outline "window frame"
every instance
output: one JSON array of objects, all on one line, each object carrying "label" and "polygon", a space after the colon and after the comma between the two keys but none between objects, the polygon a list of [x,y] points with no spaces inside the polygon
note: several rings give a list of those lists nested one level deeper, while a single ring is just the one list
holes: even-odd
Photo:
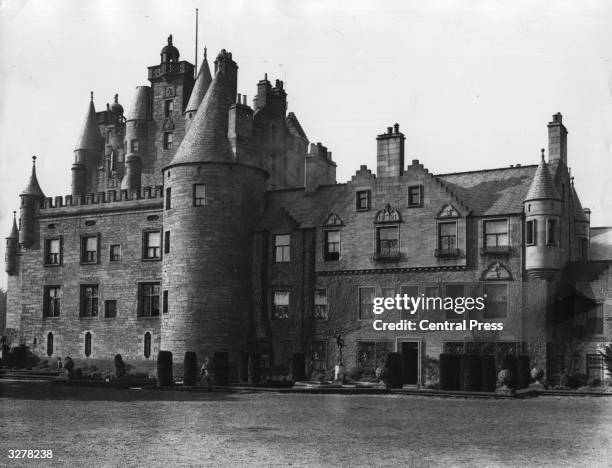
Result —
[{"label": "window frame", "polygon": [[166,131],[168,132],[163,132],[162,141],[162,148],[165,150],[169,150],[173,148],[173,144],[174,140],[172,131]]},{"label": "window frame", "polygon": [[[275,321],[280,320],[285,320],[289,319],[291,303],[291,292],[289,288],[284,289],[275,289],[271,291],[271,319]],[[287,293],[287,304],[276,304],[276,293]],[[279,314],[279,309],[283,311]],[[282,307],[282,310],[277,308]]]},{"label": "window frame", "polygon": [[[483,244],[484,248],[488,250],[503,249],[510,247],[509,226],[509,218],[493,218],[491,219],[483,219]],[[487,233],[487,224],[490,223],[505,223],[506,228],[504,233]],[[505,245],[500,245],[498,241],[498,236],[505,235],[507,240]],[[489,245],[487,241],[487,236],[495,236],[495,245]]]},{"label": "window frame", "polygon": [[[338,261],[341,256],[341,229],[324,229],[323,234],[323,259],[325,262],[332,261]],[[338,233],[338,241],[331,243],[329,240],[329,233]],[[331,252],[329,250],[329,245],[337,245],[337,251]],[[337,258],[335,255],[332,254],[337,254]]]},{"label": "window frame", "polygon": [[[546,218],[545,244],[547,246],[555,246],[559,245],[559,222],[558,218]],[[550,226],[552,222],[553,226],[552,230]]]},{"label": "window frame", "polygon": [[[206,184],[198,183],[194,184],[193,185],[192,200],[193,206],[204,206],[207,204],[206,201]],[[198,187],[203,187],[204,191],[204,192],[203,196],[198,197],[197,191]]]},{"label": "window frame", "polygon": [[[400,259],[401,252],[400,233],[400,224],[383,224],[381,225],[376,225],[375,228],[375,256],[374,256],[376,260],[383,260],[395,261]],[[392,254],[391,253],[385,254],[381,253],[381,240],[380,235],[381,231],[390,231],[394,229],[396,233],[396,244],[397,242],[396,252]],[[393,240],[391,239],[383,239],[386,241]]]},{"label": "window frame", "polygon": [[130,142],[130,153],[139,153],[139,140],[137,139],[131,139]]},{"label": "window frame", "polygon": [[[161,314],[160,305],[161,287],[161,282],[157,281],[146,281],[138,283],[138,305],[137,318],[158,318]],[[150,304],[145,314],[145,297],[149,298],[148,304]],[[155,301],[152,299],[157,297],[157,309],[154,306]],[[147,288],[152,288],[148,294],[145,294]],[[158,289],[156,294],[154,294],[156,285]],[[157,310],[156,314],[153,313],[154,310]]]},{"label": "window frame", "polygon": [[[274,234],[273,242],[274,248],[274,263],[291,263],[291,233],[283,233],[281,234]],[[288,244],[278,244],[277,242],[280,237],[288,237]],[[280,260],[279,257],[279,251],[280,253]]]},{"label": "window frame", "polygon": [[[43,288],[43,319],[60,317],[61,313],[62,288],[61,285],[45,285]],[[56,290],[56,295],[51,299],[50,292],[51,290]],[[51,307],[54,313],[50,314]],[[53,304],[53,307],[50,306]]]},{"label": "window frame", "polygon": [[151,358],[152,344],[152,335],[148,330],[143,336],[143,356],[147,359]]},{"label": "window frame", "polygon": [[[99,284],[93,283],[89,283],[87,284],[80,284],[79,295],[80,300],[79,303],[79,319],[96,319],[99,315],[99,307],[100,297]],[[89,315],[86,312],[86,307],[87,309],[86,301],[91,298],[90,311]],[[89,298],[86,297],[88,288],[91,288],[91,297]]]},{"label": "window frame", "polygon": [[[163,242],[161,229],[157,230],[155,229],[143,230],[142,243],[142,261],[160,261],[162,258]],[[159,247],[150,247],[149,242],[149,235],[156,233],[159,235]],[[149,249],[156,249],[160,250],[157,256],[149,256]]]},{"label": "window frame", "polygon": [[[485,297],[485,306],[482,312],[482,316],[483,320],[495,320],[504,319],[508,318],[509,306],[509,283],[505,282],[493,281],[491,282],[483,282],[482,285],[483,297]],[[493,286],[505,286],[505,301],[498,301],[493,304],[505,304],[505,309],[503,315],[492,315],[487,312],[488,306],[490,302],[488,298],[487,288]]]},{"label": "window frame", "polygon": [[174,108],[174,99],[166,99],[168,100],[164,100],[164,118],[171,118],[173,114]]},{"label": "window frame", "polygon": [[[435,256],[440,257],[455,257],[459,255],[458,238],[458,223],[456,219],[452,220],[437,221],[437,236],[436,243]],[[446,225],[454,225],[454,234],[450,235],[442,235],[442,227]],[[444,238],[454,239],[454,247],[443,247],[442,239]]]},{"label": "window frame", "polygon": [[[369,211],[371,208],[371,192],[368,188],[363,190],[356,190],[355,195],[355,211],[362,212]],[[360,206],[360,195],[365,193],[365,207]]]},{"label": "window frame", "polygon": [[169,293],[167,289],[162,291],[162,314],[168,314],[169,306],[169,302],[168,304],[169,298]]},{"label": "window frame", "polygon": [[[423,187],[420,183],[416,185],[411,185],[407,187],[407,207],[412,208],[423,207]],[[418,199],[415,203],[413,200],[411,191],[414,189],[417,189],[417,195]]]},{"label": "window frame", "polygon": [[[101,237],[100,233],[95,234],[85,234],[81,235],[81,241],[80,264],[83,265],[94,265],[100,263]],[[92,238],[96,238],[96,251],[91,251],[87,250],[87,240]],[[89,255],[85,255],[90,252],[95,252],[95,258],[93,261],[88,259]]]},{"label": "window frame", "polygon": [[[117,318],[117,300],[115,299],[111,299],[109,300],[105,300],[104,303],[104,318],[112,319]],[[109,309],[110,304],[114,304],[114,306]],[[113,311],[114,313],[112,316],[109,311]]]},{"label": "window frame", "polygon": [[[535,219],[525,221],[525,246],[533,246],[537,245],[537,220]],[[531,235],[531,240],[529,239]]]},{"label": "window frame", "polygon": [[[376,286],[358,286],[357,303],[358,320],[360,321],[369,320],[373,320],[375,316],[373,312],[373,307],[374,303],[362,303],[362,290],[370,289],[374,291],[373,292],[372,299],[376,297],[377,291]],[[369,315],[367,316],[362,316],[362,306],[366,306],[368,305],[370,306]]]},{"label": "window frame", "polygon": [[165,210],[167,210],[171,209],[172,205],[171,200],[171,187],[167,187],[165,193]]},{"label": "window frame", "polygon": [[169,229],[168,231],[164,231],[163,248],[163,253],[165,254],[169,254],[170,252],[170,247],[171,237]]},{"label": "window frame", "polygon": [[[114,263],[121,262],[122,258],[122,251],[121,244],[110,244],[109,247],[109,261],[110,263]],[[114,255],[113,254],[113,249],[114,247],[118,248],[118,254]]]},{"label": "window frame", "polygon": [[[327,288],[315,288],[313,291],[313,319],[318,320],[328,320],[329,316],[329,300],[327,292],[328,292]],[[323,304],[317,304],[317,291],[324,291],[325,303]],[[324,306],[323,313],[319,313],[317,306]]]},{"label": "window frame", "polygon": [[87,357],[91,356],[92,352],[92,335],[90,331],[87,331],[84,336],[84,353],[86,357]]},{"label": "window frame", "polygon": [[[63,262],[63,236],[57,236],[55,237],[50,237],[45,239],[44,244],[44,265],[52,267],[62,266]],[[55,262],[50,261],[50,256],[51,254],[50,249],[52,241],[58,241],[58,252],[53,255],[57,255],[57,261]]]}]

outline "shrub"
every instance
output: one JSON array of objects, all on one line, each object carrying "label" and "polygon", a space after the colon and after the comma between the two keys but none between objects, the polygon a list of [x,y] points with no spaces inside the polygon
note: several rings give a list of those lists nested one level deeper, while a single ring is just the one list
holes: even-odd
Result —
[{"label": "shrub", "polygon": [[192,386],[196,384],[198,372],[197,363],[197,356],[195,352],[187,351],[184,356],[183,377],[183,386]]},{"label": "shrub", "polygon": [[248,354],[248,383],[252,385],[256,384],[260,381],[261,377],[261,354],[259,353],[253,352]]},{"label": "shrub", "polygon": [[461,389],[464,391],[479,391],[481,387],[482,366],[480,356],[472,354],[463,354],[461,357]]},{"label": "shrub", "polygon": [[115,375],[117,379],[120,379],[125,375],[126,371],[126,367],[121,355],[120,354],[116,354],[114,358]]},{"label": "shrub", "polygon": [[305,366],[305,354],[300,352],[295,352],[297,353],[293,353],[291,364],[291,372],[293,381],[302,381],[306,379]]},{"label": "shrub", "polygon": [[10,351],[8,358],[8,367],[17,368],[15,369],[31,368],[35,366],[40,360],[40,358],[34,354],[26,344],[20,344],[20,345],[13,347]]},{"label": "shrub", "polygon": [[575,389],[586,385],[587,381],[587,377],[586,374],[582,373],[576,373],[569,376],[567,386],[573,389]]},{"label": "shrub", "polygon": [[65,358],[63,364],[64,369],[70,374],[71,374],[74,369],[75,363],[69,356]]},{"label": "shrub", "polygon": [[517,380],[516,378],[517,389],[528,388],[531,381],[530,368],[530,359],[528,355],[519,355],[517,358]]},{"label": "shrub", "polygon": [[487,392],[495,392],[497,379],[495,357],[492,355],[481,355],[481,380],[480,391]]},{"label": "shrub", "polygon": [[215,385],[223,386],[228,384],[229,370],[229,356],[228,352],[222,351],[214,351],[213,366],[213,377]]},{"label": "shrub", "polygon": [[[359,367],[353,367],[344,373],[348,381],[359,381],[364,373],[364,369]],[[333,376],[332,374],[332,378],[333,380]]]},{"label": "shrub", "polygon": [[450,354],[442,353],[439,360],[440,376],[439,387],[443,390],[460,390],[461,372],[461,355],[457,354]]},{"label": "shrub", "polygon": [[395,352],[391,352],[386,354],[385,360],[385,364],[383,372],[384,380],[385,384],[390,388],[402,388],[402,358],[400,353]]},{"label": "shrub", "polygon": [[506,385],[510,388],[515,389],[517,384],[518,362],[516,355],[505,355],[502,361],[502,369],[510,370],[510,375],[508,381]]},{"label": "shrub", "polygon": [[602,382],[601,379],[597,378],[592,378],[587,381],[587,386],[591,388],[600,387],[602,386]]},{"label": "shrub", "polygon": [[158,386],[171,386],[173,383],[173,370],[172,353],[169,351],[159,351],[157,362],[157,368]]}]

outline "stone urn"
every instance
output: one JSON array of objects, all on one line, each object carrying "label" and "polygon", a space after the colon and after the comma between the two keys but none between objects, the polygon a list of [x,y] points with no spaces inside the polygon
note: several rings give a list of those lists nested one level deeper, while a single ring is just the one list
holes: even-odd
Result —
[{"label": "stone urn", "polygon": [[529,386],[529,390],[543,390],[544,388],[543,384],[541,382],[545,374],[543,369],[534,367],[531,371],[531,377],[533,381]]},{"label": "stone urn", "polygon": [[502,369],[498,374],[498,380],[501,386],[501,387],[497,389],[497,393],[502,393],[509,394],[513,392],[508,386],[512,380],[512,374],[510,370],[506,369]]}]

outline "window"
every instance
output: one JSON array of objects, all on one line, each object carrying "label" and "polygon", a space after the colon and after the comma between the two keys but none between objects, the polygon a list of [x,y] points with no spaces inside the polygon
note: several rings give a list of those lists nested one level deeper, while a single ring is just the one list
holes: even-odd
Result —
[{"label": "window", "polygon": [[81,285],[81,300],[80,317],[96,317],[98,314],[98,285]]},{"label": "window", "polygon": [[[451,298],[454,300],[465,296],[465,288],[463,284],[447,284],[445,287],[445,298]],[[447,319],[462,319],[466,317],[465,313],[461,314],[455,313],[454,308],[445,309],[445,314]],[[453,304],[456,302],[453,300]]]},{"label": "window", "polygon": [[314,313],[313,315],[315,319],[325,320],[328,318],[327,299],[327,293],[326,289],[314,289]]},{"label": "window", "polygon": [[137,139],[132,139],[130,142],[130,152],[133,153],[138,153],[139,151],[139,143]]},{"label": "window", "polygon": [[54,347],[54,336],[52,332],[49,332],[47,336],[47,347],[46,351],[48,356],[52,356],[53,355]]},{"label": "window", "polygon": [[369,210],[370,204],[370,190],[366,190],[362,191],[356,191],[356,211],[365,211]]},{"label": "window", "polygon": [[167,118],[171,117],[172,116],[173,108],[173,100],[166,100],[164,103],[164,117]]},{"label": "window", "polygon": [[145,358],[149,358],[151,355],[151,334],[147,331],[144,336],[144,346],[143,353]]},{"label": "window", "polygon": [[202,206],[206,204],[205,193],[205,185],[203,184],[194,184],[193,193],[193,200],[194,206]]},{"label": "window", "polygon": [[121,245],[119,244],[111,244],[110,247],[110,259],[109,257],[110,262],[117,262],[121,260]]},{"label": "window", "polygon": [[557,219],[546,219],[546,245],[556,245],[558,241],[557,228]]},{"label": "window", "polygon": [[171,132],[165,132],[163,135],[163,149],[167,150],[173,148],[173,133]]},{"label": "window", "polygon": [[92,337],[90,332],[87,332],[85,335],[84,352],[86,357],[88,357],[91,355],[92,345]]},{"label": "window", "polygon": [[115,300],[106,300],[105,303],[105,307],[104,314],[105,318],[115,318],[117,315],[117,301]]},{"label": "window", "polygon": [[45,243],[45,264],[50,265],[61,265],[61,243],[60,239],[47,239]]},{"label": "window", "polygon": [[290,295],[289,291],[285,290],[279,290],[273,292],[273,302],[272,319],[287,319],[289,315],[289,303]]},{"label": "window", "polygon": [[536,220],[531,220],[526,222],[525,227],[525,239],[526,245],[535,245],[536,243]]},{"label": "window", "polygon": [[399,257],[399,226],[383,226],[376,228],[377,239],[376,252],[377,258],[389,258],[394,259]]},{"label": "window", "polygon": [[331,261],[338,260],[340,256],[340,230],[325,230],[324,233],[324,261]]},{"label": "window", "polygon": [[314,369],[320,371],[325,371],[327,366],[327,341],[314,341],[312,347],[312,360],[314,365]]},{"label": "window", "polygon": [[169,253],[170,249],[170,231],[165,231],[164,236],[164,253],[167,254]]},{"label": "window", "polygon": [[509,244],[508,241],[508,224],[506,219],[502,220],[484,221],[484,243],[486,249],[507,248]]},{"label": "window", "polygon": [[374,317],[373,312],[374,297],[376,296],[376,287],[361,287],[358,289],[359,311],[359,317],[357,317],[361,320],[370,319]]},{"label": "window", "polygon": [[81,263],[97,263],[98,259],[98,236],[86,236],[82,238],[81,253]]},{"label": "window", "polygon": [[587,311],[586,330],[587,334],[592,335],[599,335],[603,334],[603,303],[594,304],[592,308]]},{"label": "window", "polygon": [[[404,295],[415,298],[419,297],[419,289],[417,285],[405,285],[400,287],[400,294],[403,300]],[[416,318],[419,312],[418,310],[413,314],[411,309],[409,310],[402,308],[400,312],[400,317],[402,320],[406,319],[407,320]]]},{"label": "window", "polygon": [[455,220],[451,222],[440,222],[438,225],[438,249],[436,254],[439,256],[454,256],[458,254],[457,243],[457,224]]},{"label": "window", "polygon": [[43,311],[43,317],[59,317],[62,297],[62,289],[58,286],[45,286],[44,290]]},{"label": "window", "polygon": [[422,187],[419,185],[415,186],[408,186],[408,207],[418,207],[422,206]]},{"label": "window", "polygon": [[488,319],[492,319],[505,318],[507,315],[508,285],[499,283],[486,283],[484,286],[485,307],[483,311],[483,318]]},{"label": "window", "polygon": [[290,262],[290,234],[285,234],[283,235],[275,235],[274,239],[275,251],[275,262],[279,263],[282,262]]},{"label": "window", "polygon": [[146,260],[155,260],[160,259],[161,255],[161,233],[158,231],[153,231],[149,232],[145,232],[144,235],[143,258]]},{"label": "window", "polygon": [[166,188],[165,205],[165,209],[167,210],[171,208],[171,188]]},{"label": "window", "polygon": [[163,292],[162,305],[162,310],[164,314],[167,314],[168,312],[168,290],[164,290]]},{"label": "window", "polygon": [[152,317],[159,316],[159,305],[160,283],[141,283],[139,288],[140,292],[139,297],[139,316],[144,317]]}]

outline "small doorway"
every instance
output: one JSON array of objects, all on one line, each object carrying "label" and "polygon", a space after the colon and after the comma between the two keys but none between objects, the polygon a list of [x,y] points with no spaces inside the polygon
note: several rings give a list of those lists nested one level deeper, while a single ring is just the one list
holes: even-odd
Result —
[{"label": "small doorway", "polygon": [[402,357],[402,367],[403,385],[417,385],[419,380],[419,343],[415,341],[400,342],[400,350]]}]

